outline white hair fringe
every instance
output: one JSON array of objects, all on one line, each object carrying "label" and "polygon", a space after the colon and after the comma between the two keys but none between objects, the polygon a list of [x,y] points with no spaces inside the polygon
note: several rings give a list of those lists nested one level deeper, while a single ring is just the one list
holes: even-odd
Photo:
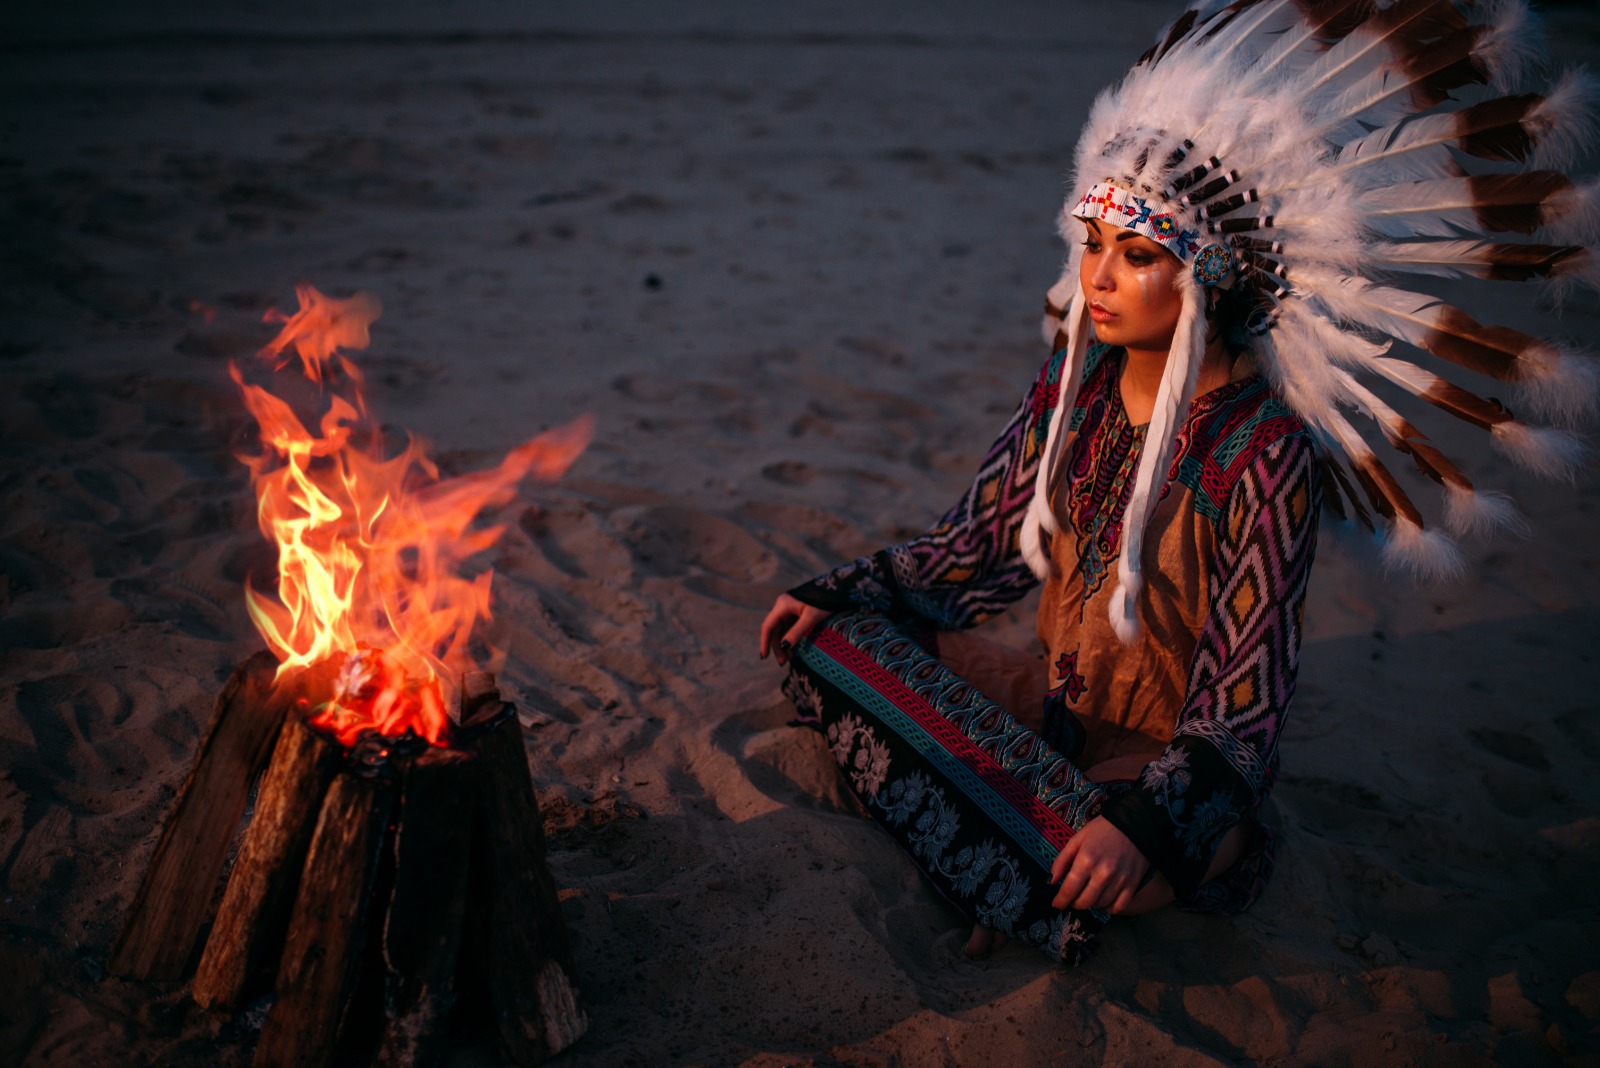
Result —
[{"label": "white hair fringe", "polygon": [[[1089,335],[1087,301],[1077,280],[1077,256],[1073,255],[1062,278],[1073,278],[1075,292],[1065,312],[1066,344],[1067,356],[1060,369],[1058,399],[1050,420],[1046,441],[1035,477],[1035,490],[1019,534],[1019,547],[1031,571],[1043,582],[1052,576],[1054,568],[1045,539],[1046,534],[1053,537],[1060,531],[1051,503],[1051,491],[1059,471],[1059,461],[1065,447],[1066,430],[1082,376]],[[1052,300],[1057,291],[1052,289]]]},{"label": "white hair fringe", "polygon": [[1141,452],[1134,487],[1123,516],[1122,544],[1118,561],[1118,584],[1110,601],[1109,614],[1113,628],[1122,642],[1131,644],[1139,635],[1138,600],[1143,587],[1143,542],[1150,517],[1160,498],[1175,447],[1177,432],[1187,415],[1194,394],[1207,343],[1206,336],[1205,297],[1191,270],[1180,270],[1175,283],[1182,297],[1181,311]]}]

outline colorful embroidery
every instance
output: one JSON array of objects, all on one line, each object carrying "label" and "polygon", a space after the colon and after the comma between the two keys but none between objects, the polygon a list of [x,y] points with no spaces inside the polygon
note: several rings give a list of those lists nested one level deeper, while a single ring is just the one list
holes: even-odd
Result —
[{"label": "colorful embroidery", "polygon": [[1171,213],[1155,212],[1153,204],[1147,199],[1109,180],[1092,186],[1070,213],[1073,217],[1106,221],[1117,227],[1135,231],[1159,243],[1187,263],[1197,250],[1200,236],[1199,231],[1184,230]]},{"label": "colorful embroidery", "polygon": [[867,812],[903,846],[938,888],[978,921],[1043,949],[1062,961],[1073,964],[1090,954],[1101,917],[1058,911],[1051,904],[1050,865],[1076,829],[1095,813],[1105,792],[1085,779],[1075,766],[928,654],[905,629],[878,615],[856,614],[831,618],[796,649],[785,689],[794,700],[817,701],[821,729],[852,790]]},{"label": "colorful embroidery", "polygon": [[1068,701],[1075,704],[1085,691],[1086,687],[1085,679],[1077,670],[1078,651],[1074,649],[1071,653],[1063,653],[1058,657],[1056,665],[1057,679],[1060,683]]}]

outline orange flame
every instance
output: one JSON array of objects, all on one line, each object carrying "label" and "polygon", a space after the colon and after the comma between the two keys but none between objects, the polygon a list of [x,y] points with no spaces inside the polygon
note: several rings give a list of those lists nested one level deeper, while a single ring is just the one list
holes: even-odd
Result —
[{"label": "orange flame", "polygon": [[260,429],[261,454],[242,458],[252,469],[261,531],[279,548],[277,600],[245,587],[249,615],[280,661],[279,676],[326,660],[343,660],[333,700],[313,719],[348,745],[369,728],[391,738],[408,730],[441,745],[449,726],[442,686],[474,663],[469,646],[475,626],[490,619],[490,570],[467,577],[469,559],[498,542],[503,526],[473,527],[481,511],[512,501],[523,479],[557,480],[590,442],[593,421],[588,415],[519,445],[495,469],[444,480],[415,439],[393,458],[382,457],[381,430],[368,416],[359,371],[341,349],[364,349],[382,306],[367,293],[339,301],[300,285],[300,310],[294,316],[268,315],[285,326],[260,354],[281,370],[290,364],[289,349],[300,359],[303,378],[318,386],[311,403],[322,409],[313,434],[294,402],[251,382],[236,363],[230,371]]}]

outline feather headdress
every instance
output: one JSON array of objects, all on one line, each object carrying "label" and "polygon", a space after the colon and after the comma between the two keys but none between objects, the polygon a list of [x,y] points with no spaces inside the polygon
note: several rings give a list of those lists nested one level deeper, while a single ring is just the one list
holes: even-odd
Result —
[{"label": "feather headdress", "polygon": [[[1555,291],[1600,284],[1600,186],[1561,173],[1595,131],[1595,86],[1586,72],[1568,71],[1544,92],[1526,92],[1522,82],[1537,48],[1536,28],[1523,0],[1202,0],[1179,17],[1118,85],[1097,98],[1079,144],[1061,231],[1075,248],[1046,302],[1045,333],[1068,356],[1021,548],[1041,578],[1052,568],[1044,539],[1059,529],[1050,501],[1066,447],[1063,414],[1071,410],[1091,329],[1080,284],[1076,218],[1099,217],[1149,233],[1195,269],[1182,275],[1184,304],[1125,519],[1112,621],[1125,641],[1137,632],[1143,534],[1192,395],[1204,344],[1204,285],[1229,284],[1252,306],[1249,347],[1259,367],[1316,438],[1330,473],[1329,502],[1381,531],[1386,561],[1422,574],[1448,573],[1460,565],[1452,535],[1520,522],[1506,497],[1478,491],[1464,473],[1371,388],[1384,381],[1490,433],[1493,444],[1539,475],[1571,478],[1586,451],[1569,429],[1594,414],[1600,373],[1586,352],[1485,322],[1425,291],[1429,277],[1541,282]],[[1443,489],[1443,531],[1430,528],[1368,439],[1401,452]],[[1535,425],[1429,369],[1415,351],[1506,383]]]}]

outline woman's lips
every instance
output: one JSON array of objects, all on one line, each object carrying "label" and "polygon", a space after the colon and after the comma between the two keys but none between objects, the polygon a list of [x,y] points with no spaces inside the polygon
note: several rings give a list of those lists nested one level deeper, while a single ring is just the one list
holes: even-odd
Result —
[{"label": "woman's lips", "polygon": [[1092,321],[1098,323],[1106,323],[1117,317],[1114,313],[1097,304],[1091,304],[1089,308],[1089,314]]}]

